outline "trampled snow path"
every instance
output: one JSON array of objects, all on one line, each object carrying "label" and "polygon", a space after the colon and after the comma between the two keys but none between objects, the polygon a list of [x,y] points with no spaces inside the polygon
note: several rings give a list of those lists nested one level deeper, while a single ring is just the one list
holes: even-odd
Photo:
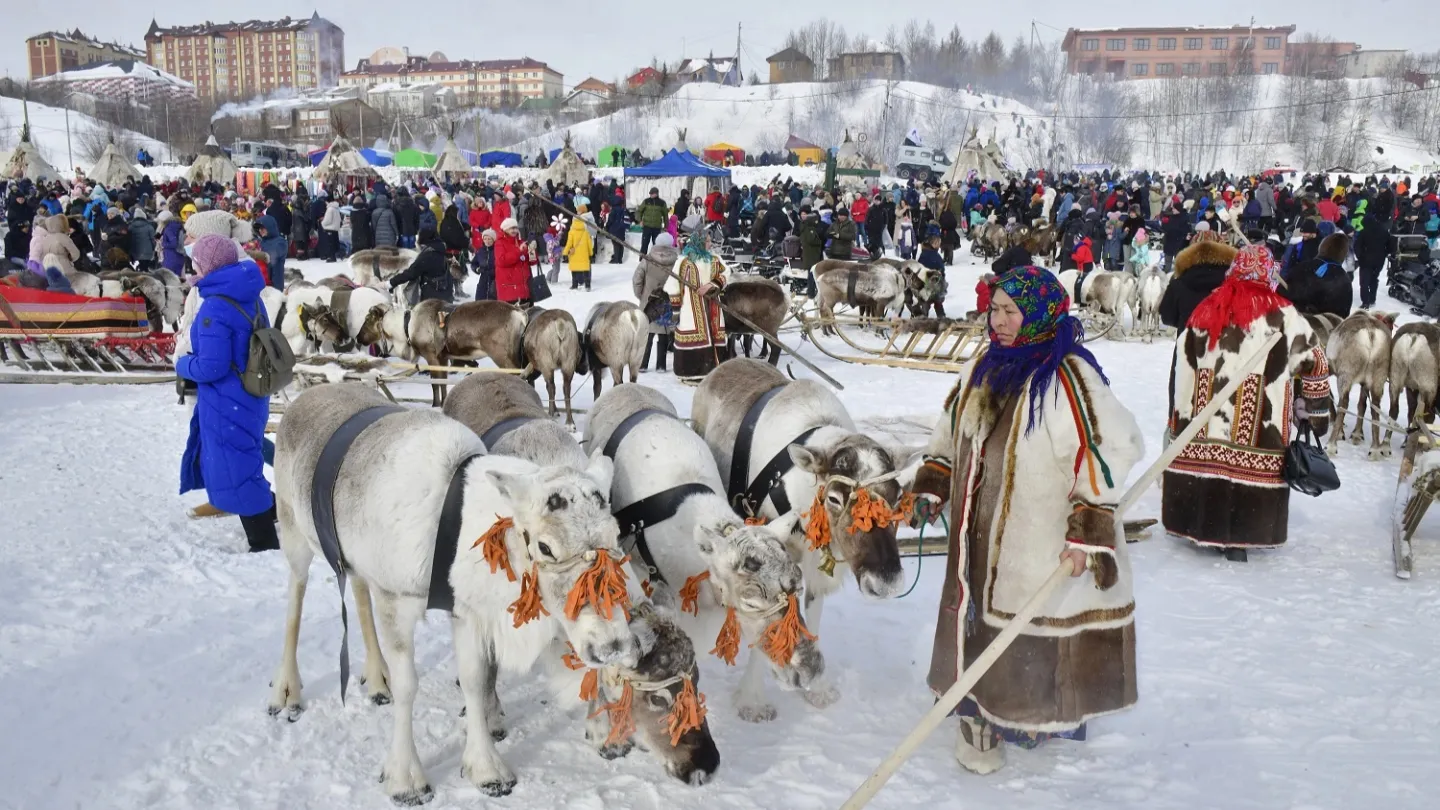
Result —
[{"label": "trampled snow path", "polygon": [[[0,511],[6,529],[0,551],[0,808],[389,808],[376,780],[388,738],[390,710],[355,699],[342,708],[337,689],[338,611],[328,571],[314,565],[299,655],[308,711],[294,725],[265,715],[266,686],[281,651],[286,566],[277,554],[246,555],[236,520],[186,521],[183,510],[200,499],[174,495],[188,417],[168,388],[10,386],[0,390]],[[1093,723],[1089,743],[1054,743],[1033,752],[1011,750],[1008,768],[985,779],[962,773],[950,756],[954,731],[943,727],[877,798],[875,808],[1270,808],[1434,807],[1432,778],[1440,767],[1440,525],[1432,518],[1418,534],[1416,579],[1402,583],[1391,576],[1388,516],[1398,465],[1370,462],[1346,444],[1339,462],[1344,488],[1319,499],[1292,497],[1291,545],[1238,566],[1159,536],[1132,547],[1137,577],[1140,703],[1134,710]],[[931,703],[924,683],[943,562],[931,557],[912,596],[890,603],[866,603],[850,589],[826,612],[825,650],[844,697],[827,711],[813,710],[792,694],[778,694],[779,719],[762,727],[737,720],[731,695],[739,675],[706,656],[702,682],[723,764],[713,784],[694,790],[672,780],[645,754],[604,762],[583,742],[579,711],[555,708],[534,678],[501,678],[512,736],[499,747],[521,778],[513,796],[485,798],[459,776],[462,730],[447,623],[435,614],[421,630],[416,739],[440,808],[776,808],[835,809]],[[847,386],[842,396],[858,419],[932,418],[951,381],[942,375],[824,363]],[[1157,455],[1169,346],[1100,342],[1096,350],[1121,396],[1138,416]],[[596,293],[559,292],[552,303],[583,315],[591,302],[628,296],[631,266],[595,267]],[[977,270],[967,264],[950,271],[956,310],[969,301]],[[692,392],[666,375],[647,374],[642,381],[662,388],[687,413]],[[1135,516],[1156,516],[1160,497],[1152,490]],[[324,275],[327,265],[306,262],[307,274]]]}]

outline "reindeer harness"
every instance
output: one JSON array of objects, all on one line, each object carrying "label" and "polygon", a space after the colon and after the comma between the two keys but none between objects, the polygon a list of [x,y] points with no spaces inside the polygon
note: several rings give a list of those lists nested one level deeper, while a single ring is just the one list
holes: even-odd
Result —
[{"label": "reindeer harness", "polygon": [[762,394],[748,410],[739,428],[731,464],[728,488],[732,506],[743,517],[757,517],[767,497],[774,505],[778,516],[789,513],[792,507],[781,478],[795,466],[788,450],[789,444],[803,444],[822,426],[816,426],[802,432],[778,451],[751,482],[748,475],[753,440],[760,416],[769,402],[786,387],[784,382]]}]

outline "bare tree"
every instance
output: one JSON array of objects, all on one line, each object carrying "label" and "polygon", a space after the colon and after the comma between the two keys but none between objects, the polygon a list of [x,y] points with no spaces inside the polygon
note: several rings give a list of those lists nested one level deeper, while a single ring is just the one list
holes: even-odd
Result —
[{"label": "bare tree", "polygon": [[833,22],[822,17],[787,35],[784,47],[792,47],[807,55],[816,64],[816,79],[827,78],[830,59],[847,51],[850,41],[842,25]]}]

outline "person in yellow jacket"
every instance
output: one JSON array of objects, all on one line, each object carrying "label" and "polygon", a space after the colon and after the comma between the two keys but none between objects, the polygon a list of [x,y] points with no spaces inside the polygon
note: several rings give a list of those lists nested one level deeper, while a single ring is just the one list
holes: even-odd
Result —
[{"label": "person in yellow jacket", "polygon": [[196,213],[197,209],[193,201],[188,201],[180,208],[180,218],[182,225],[187,221],[192,214]]},{"label": "person in yellow jacket", "polygon": [[568,257],[569,268],[572,276],[572,289],[579,289],[582,285],[586,291],[591,291],[591,261],[593,250],[593,242],[588,228],[589,222],[587,206],[579,205],[576,212],[582,216],[573,219],[563,252],[564,256]]},{"label": "person in yellow jacket", "polygon": [[436,224],[443,222],[444,218],[444,207],[443,202],[439,194],[434,191],[427,193],[428,205],[433,216],[434,214]]}]

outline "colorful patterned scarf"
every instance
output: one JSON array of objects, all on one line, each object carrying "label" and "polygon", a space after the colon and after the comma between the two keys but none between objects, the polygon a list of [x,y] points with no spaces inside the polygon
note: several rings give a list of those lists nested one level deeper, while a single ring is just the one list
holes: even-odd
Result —
[{"label": "colorful patterned scarf", "polygon": [[1093,354],[1081,345],[1084,335],[1083,324],[1069,315],[1070,299],[1057,278],[1046,269],[1032,265],[1015,268],[990,282],[991,291],[1004,291],[1023,313],[1024,319],[1014,344],[1007,347],[1000,344],[993,329],[989,331],[991,344],[977,363],[970,380],[971,385],[985,385],[1001,399],[1017,395],[1030,380],[1029,418],[1026,429],[1027,435],[1041,419],[1043,399],[1067,355],[1074,355],[1094,367],[1108,385],[1108,380]]},{"label": "colorful patterned scarf", "polygon": [[1234,258],[1223,283],[1196,307],[1186,325],[1190,330],[1207,332],[1209,351],[1215,348],[1224,329],[1230,325],[1245,329],[1253,322],[1288,304],[1287,300],[1275,292],[1279,282],[1279,268],[1269,248],[1263,245],[1251,245],[1241,249]]},{"label": "colorful patterned scarf", "polygon": [[681,254],[693,260],[712,259],[713,255],[709,251],[708,239],[703,227],[696,227],[689,233]]}]

